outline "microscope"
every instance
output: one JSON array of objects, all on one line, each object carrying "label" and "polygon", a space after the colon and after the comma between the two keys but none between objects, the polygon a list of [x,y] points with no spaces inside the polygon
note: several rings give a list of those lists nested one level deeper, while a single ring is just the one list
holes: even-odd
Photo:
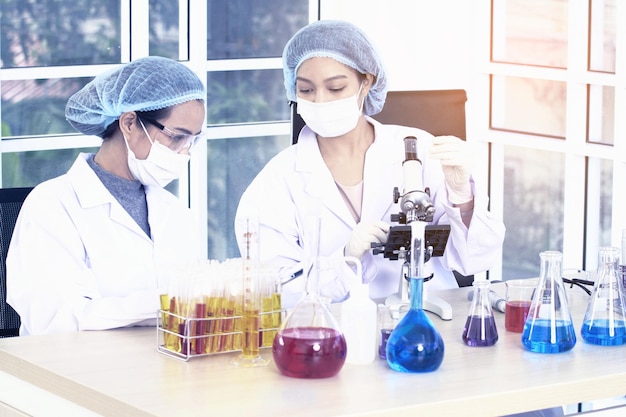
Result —
[{"label": "microscope", "polygon": [[[422,165],[417,156],[417,137],[409,136],[404,139],[405,149],[405,159],[403,163],[404,188],[402,195],[396,186],[393,191],[394,204],[400,202],[400,213],[391,215],[391,221],[399,224],[391,227],[387,242],[380,244],[372,243],[373,255],[382,254],[386,259],[403,261],[401,269],[401,277],[397,293],[390,295],[385,301],[385,305],[390,308],[392,316],[398,316],[410,307],[409,279],[423,279],[427,281],[433,277],[425,277],[424,264],[432,257],[443,255],[450,231],[450,225],[427,225],[434,220],[435,209],[430,198],[430,190],[424,187],[422,181]],[[432,312],[444,320],[452,320],[452,310],[450,305],[442,299],[428,295],[424,285],[423,304],[424,310]]]}]

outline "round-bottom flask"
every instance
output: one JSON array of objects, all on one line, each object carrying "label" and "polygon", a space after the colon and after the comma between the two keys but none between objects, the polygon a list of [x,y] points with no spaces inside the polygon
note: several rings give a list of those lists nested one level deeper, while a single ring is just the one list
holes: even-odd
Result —
[{"label": "round-bottom flask", "polygon": [[422,308],[423,286],[424,279],[419,278],[410,278],[410,293],[411,307],[389,336],[386,347],[386,357],[389,367],[396,371],[408,373],[419,373],[435,371],[442,364],[444,353],[444,345],[443,340],[431,321]]},{"label": "round-bottom flask", "polygon": [[297,378],[325,378],[335,376],[342,368],[346,359],[347,350],[345,338],[328,309],[317,297],[308,293],[303,299],[298,302],[275,336],[272,349],[274,361],[281,373],[287,376]]},{"label": "round-bottom flask", "polygon": [[540,253],[541,264],[540,275],[531,303],[522,334],[522,343],[525,349],[538,353],[558,353],[567,351],[573,348],[576,342],[576,337],[562,279],[562,254],[557,251],[548,251]]},{"label": "round-bottom flask", "polygon": [[272,349],[274,361],[281,373],[289,377],[310,379],[331,377],[336,375],[342,368],[346,360],[347,350],[346,340],[337,323],[327,306],[320,298],[318,290],[319,272],[319,246],[320,218],[310,218],[307,222],[307,228],[308,246],[313,264],[308,268],[306,294],[294,307],[280,327],[273,341]]},{"label": "round-bottom flask", "polygon": [[464,343],[469,346],[474,346],[481,347],[494,345],[498,340],[498,333],[489,298],[490,283],[486,280],[475,280],[473,286],[475,287],[471,305],[462,336]]},{"label": "round-bottom flask", "polygon": [[581,329],[581,335],[584,341],[591,344],[607,346],[620,345],[626,343],[626,319],[624,315],[626,306],[621,278],[618,271],[619,249],[614,247],[602,247],[599,251],[599,263],[597,277],[592,295],[588,304]]}]

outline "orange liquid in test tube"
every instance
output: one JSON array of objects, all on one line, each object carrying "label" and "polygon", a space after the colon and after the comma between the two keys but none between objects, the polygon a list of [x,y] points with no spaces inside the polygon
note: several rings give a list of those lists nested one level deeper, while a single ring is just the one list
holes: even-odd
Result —
[{"label": "orange liquid in test tube", "polygon": [[[196,323],[194,335],[199,337],[196,338],[195,351],[196,354],[201,354],[205,353],[206,347],[206,339],[205,334],[206,320],[197,320]],[[195,307],[195,318],[202,319],[206,318],[207,311],[207,307],[205,303],[197,303]]]}]

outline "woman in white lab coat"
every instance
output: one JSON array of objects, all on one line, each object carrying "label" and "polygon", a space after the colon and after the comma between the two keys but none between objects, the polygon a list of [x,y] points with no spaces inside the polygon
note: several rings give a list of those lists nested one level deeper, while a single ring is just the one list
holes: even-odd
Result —
[{"label": "woman in white lab coat", "polygon": [[[344,260],[344,256],[354,256],[362,261],[364,282],[370,282],[370,297],[375,298],[385,297],[398,291],[401,273],[401,264],[372,253],[370,243],[386,243],[390,226],[390,216],[401,212],[399,205],[393,202],[393,188],[403,186],[404,137],[417,137],[418,156],[423,166],[421,174],[424,186],[429,188],[432,201],[436,210],[432,224],[450,224],[450,236],[443,256],[430,259],[425,265],[427,274],[435,273],[427,288],[452,288],[458,286],[452,270],[468,275],[488,270],[498,259],[505,230],[503,223],[487,211],[488,198],[475,185],[470,173],[471,157],[464,141],[451,136],[435,137],[419,129],[381,124],[369,117],[382,109],[387,91],[385,73],[377,53],[361,30],[349,23],[338,21],[319,21],[302,28],[287,44],[283,53],[283,66],[287,99],[297,102],[299,112],[307,125],[300,134],[297,144],[281,152],[266,165],[242,195],[235,220],[235,229],[240,249],[244,251],[246,218],[259,218],[261,259],[281,265],[285,278],[305,267],[315,252],[307,248],[306,224],[310,215],[322,218],[318,258],[321,268],[319,287],[321,295],[338,302],[347,297],[351,268]],[[301,275],[283,286],[285,305],[296,302],[304,287],[304,279]]]},{"label": "woman in white lab coat", "polygon": [[159,305],[159,291],[167,287],[169,277],[165,274],[172,266],[197,261],[199,257],[191,217],[188,208],[163,187],[181,174],[188,164],[190,150],[202,130],[205,118],[204,101],[206,96],[203,84],[193,72],[178,62],[164,58],[148,57],[131,62],[97,77],[69,99],[66,109],[67,120],[81,133],[100,136],[104,141],[96,154],[81,154],[66,174],[39,184],[29,195],[20,211],[7,258],[7,302],[21,315],[21,335],[84,330],[99,330],[135,325],[154,325]]}]

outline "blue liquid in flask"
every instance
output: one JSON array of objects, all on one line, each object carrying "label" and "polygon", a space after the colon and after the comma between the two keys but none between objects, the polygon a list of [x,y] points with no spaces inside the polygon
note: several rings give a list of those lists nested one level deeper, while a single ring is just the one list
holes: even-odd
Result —
[{"label": "blue liquid in flask", "polygon": [[562,279],[562,254],[557,251],[546,251],[540,253],[541,262],[539,279],[522,333],[522,343],[525,349],[537,353],[560,353],[572,349],[576,343],[576,337],[568,306]]},{"label": "blue liquid in flask", "polygon": [[443,340],[422,308],[422,291],[423,279],[411,279],[411,307],[404,317],[389,336],[386,348],[386,357],[389,367],[397,372],[414,373],[430,372],[439,368],[443,360],[444,354],[444,345]]},{"label": "blue liquid in flask", "polygon": [[551,326],[551,320],[540,319],[542,320],[527,320],[522,335],[522,343],[527,350],[537,353],[558,353],[567,351],[573,348],[576,342],[576,338],[573,323],[560,320],[555,321],[553,330]]},{"label": "blue liquid in flask", "polygon": [[615,247],[600,247],[598,261],[598,270],[593,292],[589,301],[581,329],[581,335],[584,341],[591,344],[606,346],[623,345],[626,341],[625,329],[626,325],[626,318],[624,314],[624,309],[626,302],[624,295],[624,290],[618,270],[619,254],[619,249]]},{"label": "blue liquid in flask", "polygon": [[494,345],[498,340],[498,334],[494,317],[492,316],[487,317],[473,316],[468,316],[462,336],[463,341],[469,346],[481,347]]},{"label": "blue liquid in flask", "polygon": [[623,321],[615,321],[612,333],[609,320],[586,320],[583,324],[581,331],[581,336],[586,342],[597,345],[606,346],[614,346],[626,343],[626,329],[623,324]]}]

